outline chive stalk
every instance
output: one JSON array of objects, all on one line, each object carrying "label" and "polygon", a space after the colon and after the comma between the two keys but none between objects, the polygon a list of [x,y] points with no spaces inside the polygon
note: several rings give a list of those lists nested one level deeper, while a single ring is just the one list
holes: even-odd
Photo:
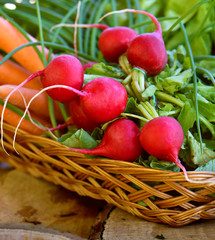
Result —
[{"label": "chive stalk", "polygon": [[197,129],[199,137],[199,139],[202,152],[203,150],[203,146],[201,132],[200,125],[199,114],[198,103],[197,86],[197,82],[196,67],[195,65],[193,56],[192,51],[188,37],[186,30],[183,23],[182,22],[180,23],[182,32],[184,36],[185,43],[188,53],[188,55],[190,59],[191,64],[191,68],[193,72],[193,76],[194,92],[194,104],[196,111],[196,121]]}]

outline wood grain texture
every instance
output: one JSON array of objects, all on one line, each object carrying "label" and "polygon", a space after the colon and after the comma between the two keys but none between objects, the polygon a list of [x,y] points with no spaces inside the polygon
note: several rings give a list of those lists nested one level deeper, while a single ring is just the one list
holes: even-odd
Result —
[{"label": "wood grain texture", "polygon": [[104,201],[99,201],[86,197],[82,197],[61,187],[41,179],[35,178],[25,173],[12,169],[0,169],[0,202],[1,206],[0,217],[0,240],[51,240],[85,240],[135,240],[140,239],[155,240],[160,239],[189,240],[198,239],[213,240],[215,232],[215,221],[202,221],[178,228],[174,228],[170,226],[146,221],[111,205],[107,205]]},{"label": "wood grain texture", "polygon": [[10,229],[0,229],[0,239],[3,240],[84,240],[84,239],[76,235],[68,234],[66,235],[54,233],[41,232],[29,230],[21,229],[12,229],[8,228]]},{"label": "wood grain texture", "polygon": [[27,230],[49,232],[55,230],[64,233],[74,234],[77,236],[87,239],[91,229],[99,212],[104,207],[104,202],[80,196],[61,187],[50,183],[44,180],[35,178],[25,173],[15,170],[0,170],[0,203],[1,207],[0,216],[0,228],[27,229]]},{"label": "wood grain texture", "polygon": [[134,216],[128,213],[117,208],[116,208],[110,212],[108,217],[105,221],[104,229],[103,230],[101,240],[135,240],[140,239],[155,240],[159,239],[178,240],[189,240],[198,239],[211,240],[215,239],[215,220],[198,222],[189,225],[177,228],[172,227],[167,225],[149,222]]}]

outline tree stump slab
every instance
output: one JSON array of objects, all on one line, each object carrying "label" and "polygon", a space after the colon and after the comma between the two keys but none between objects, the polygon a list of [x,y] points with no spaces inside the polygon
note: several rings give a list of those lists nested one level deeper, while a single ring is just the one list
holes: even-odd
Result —
[{"label": "tree stump slab", "polygon": [[[0,234],[4,234],[11,229],[12,236],[15,231],[22,236],[26,230],[27,237],[34,233],[38,235],[40,232],[50,234],[56,234],[56,239],[61,239],[59,234],[67,234],[72,240],[74,236],[78,239],[87,239],[98,214],[106,203],[102,201],[92,199],[87,197],[83,197],[54,184],[48,182],[42,179],[38,179],[20,171],[13,169],[0,169],[0,204],[1,208],[0,215]],[[62,235],[62,239],[69,237]],[[5,238],[0,238],[1,239],[7,240],[6,235]],[[43,240],[41,237],[36,238],[37,239]],[[20,238],[19,239],[31,239],[29,238]],[[43,239],[50,239],[47,235],[47,237]],[[13,238],[7,238],[11,240]]]}]

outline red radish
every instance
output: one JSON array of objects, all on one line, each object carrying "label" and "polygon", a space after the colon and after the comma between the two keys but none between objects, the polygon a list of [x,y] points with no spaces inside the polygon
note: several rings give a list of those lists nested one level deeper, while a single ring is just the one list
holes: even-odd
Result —
[{"label": "red radish", "polygon": [[99,38],[99,48],[103,55],[105,59],[111,62],[118,63],[118,60],[121,55],[125,53],[132,39],[133,39],[138,35],[133,29],[126,27],[120,26],[122,27],[110,27],[104,30],[101,34]]},{"label": "red radish", "polygon": [[[40,76],[41,76],[41,81],[43,85],[44,88],[49,86],[56,85],[64,85],[72,87],[76,89],[81,90],[81,89],[83,85],[83,76],[84,76],[81,62],[76,58],[74,56],[68,55],[62,55],[53,59],[46,67],[42,72]],[[68,102],[75,98],[77,95],[74,93],[66,89],[62,89],[58,88],[56,89],[52,89],[47,91],[48,95],[55,100],[61,102]]]},{"label": "red radish", "polygon": [[158,158],[165,160],[171,161],[176,163],[178,160],[178,154],[183,142],[184,136],[183,130],[181,126],[177,120],[171,117],[164,116],[160,116],[160,117],[155,118],[146,123],[141,130],[140,139],[141,144],[144,149],[150,154]]},{"label": "red radish", "polygon": [[63,129],[69,126],[71,126],[75,125],[73,120],[71,117],[69,120],[64,123],[58,125],[58,126],[50,128],[47,128],[47,130],[52,131]]},{"label": "red radish", "polygon": [[[36,72],[31,75],[24,81],[19,85],[11,91],[7,98],[8,99],[12,93],[36,77],[40,76],[42,84],[44,88],[55,85],[65,85],[76,89],[81,90],[83,83],[83,79],[84,75],[83,68],[81,63],[78,59],[73,56],[69,55],[60,55],[52,60],[44,69]],[[56,89],[51,89],[47,91],[48,95],[55,100],[63,103],[68,102],[75,98],[77,95],[71,91],[66,89],[58,88],[54,88]]]},{"label": "red radish", "polygon": [[22,117],[24,117],[32,101],[40,94],[48,90],[51,90],[57,88],[63,88],[75,93],[79,98],[81,108],[89,120],[98,124],[104,123],[112,120],[120,116],[125,109],[127,102],[127,92],[125,88],[122,84],[115,80],[111,78],[107,77],[101,77],[94,79],[89,82],[83,87],[81,91],[71,87],[64,85],[54,85],[44,88],[33,97],[29,100],[28,104],[25,109],[25,111]]},{"label": "red radish", "polygon": [[93,131],[94,128],[99,126],[100,124],[94,122],[89,119],[86,115],[82,109],[80,105],[79,98],[76,98],[70,102],[70,114],[72,121],[72,125],[74,125],[78,127],[78,128],[82,128],[86,131]]},{"label": "red radish", "polygon": [[87,83],[82,89],[82,96],[80,96],[80,105],[84,112],[91,121],[98,123],[104,123],[114,119],[120,116],[120,115],[125,109],[127,102],[127,93],[125,88],[122,84],[111,78],[107,77],[100,77],[95,79],[94,79]]},{"label": "red radish", "polygon": [[81,108],[79,99],[78,97],[74,99],[69,103],[69,110],[70,116],[69,120],[55,127],[51,128],[48,129],[51,131],[52,131],[65,128],[69,126],[75,126],[80,129],[81,128],[85,130],[86,131],[90,131],[91,133],[94,129],[94,128],[99,126],[100,124],[93,122],[89,119]]},{"label": "red radish", "polygon": [[[85,85],[82,89],[82,91],[75,91],[76,94],[80,95],[80,96],[71,101],[69,107],[71,118],[66,124],[60,125],[55,128],[49,130],[55,130],[64,127],[68,126],[69,124],[74,125],[87,131],[92,131],[96,127],[103,123],[110,121],[120,116],[120,115],[124,110],[126,106],[127,102],[127,93],[123,85],[115,80],[111,78],[105,77],[101,77],[92,80]],[[72,88],[68,88],[71,92],[75,90]]]},{"label": "red radish", "polygon": [[144,150],[156,158],[164,160],[173,162],[183,171],[185,176],[188,181],[192,181],[187,178],[187,173],[185,167],[181,163],[179,159],[179,152],[184,140],[184,135],[183,130],[179,122],[175,119],[171,117],[165,116],[161,116],[151,120],[144,125],[140,132],[140,143]]},{"label": "red radish", "polygon": [[36,72],[31,75],[24,81],[18,85],[10,92],[5,100],[1,115],[1,140],[2,148],[6,151],[3,145],[3,122],[4,114],[8,100],[12,94],[31,80],[39,76],[41,77],[41,81],[44,88],[49,87],[48,94],[55,100],[61,102],[67,102],[73,99],[78,96],[74,92],[65,88],[64,89],[60,88],[51,89],[52,86],[59,85],[66,85],[69,89],[69,87],[74,89],[77,91],[81,89],[83,85],[83,81],[84,75],[83,68],[81,62],[76,58],[70,55],[60,55],[52,60],[44,69]]},{"label": "red radish", "polygon": [[208,183],[210,182],[214,183],[214,179],[204,180],[197,180],[199,181],[189,179],[185,167],[181,163],[179,159],[179,152],[184,140],[184,135],[183,130],[179,122],[175,119],[171,117],[165,116],[161,116],[151,120],[144,125],[140,132],[139,140],[141,145],[143,149],[151,155],[159,159],[170,161],[174,163],[183,171],[185,178],[188,182],[195,183]]},{"label": "red radish", "polygon": [[54,28],[62,26],[71,27],[95,28],[103,29],[104,30],[101,34],[99,38],[99,48],[105,59],[111,62],[118,63],[118,60],[121,55],[126,52],[128,46],[131,40],[137,36],[138,34],[132,29],[128,27],[121,26],[115,27],[110,27],[104,24],[59,24],[52,27]]},{"label": "red radish", "polygon": [[147,75],[154,76],[160,73],[165,67],[167,63],[167,54],[165,46],[162,35],[162,30],[157,18],[153,15],[147,12],[141,10],[127,9],[115,11],[105,14],[100,20],[109,15],[114,13],[131,12],[136,13],[140,13],[146,15],[151,18],[156,27],[155,31],[151,33],[144,33],[139,35],[131,40],[126,52],[127,58],[129,62],[132,66],[140,68],[145,71]]},{"label": "red radish", "polygon": [[[85,85],[82,89],[82,92],[76,89],[65,85],[54,85],[44,88],[30,99],[26,107],[23,115],[18,124],[14,134],[14,138],[13,142],[15,143],[16,134],[19,127],[27,112],[32,101],[40,94],[48,90],[56,88],[61,88],[69,90],[80,96],[80,105],[86,115],[89,119],[89,120],[98,124],[104,123],[112,120],[120,116],[125,109],[127,102],[127,94],[126,90],[122,84],[115,80],[111,78],[105,77],[101,77],[92,80]],[[1,131],[3,128],[3,122],[1,117]],[[1,134],[2,145],[3,147],[3,134]]]},{"label": "red radish", "polygon": [[132,120],[126,119],[119,119],[116,120],[108,126],[104,134],[104,136],[100,144],[96,148],[92,149],[82,149],[70,148],[70,150],[81,153],[91,155],[95,155],[107,157],[112,159],[128,161],[135,161],[142,153],[142,149],[139,142],[139,136],[140,132],[137,126]]}]

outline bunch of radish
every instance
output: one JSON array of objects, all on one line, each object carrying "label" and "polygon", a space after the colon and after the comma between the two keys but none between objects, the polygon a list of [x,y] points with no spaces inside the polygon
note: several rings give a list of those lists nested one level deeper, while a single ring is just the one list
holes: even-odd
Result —
[{"label": "bunch of radish", "polygon": [[99,38],[98,44],[99,48],[105,59],[109,61],[114,63],[118,63],[119,58],[122,54],[126,54],[127,58],[129,62],[133,67],[137,67],[143,70],[146,74],[150,76],[154,76],[158,74],[163,71],[167,63],[167,54],[165,46],[162,35],[162,30],[160,24],[155,16],[145,11],[130,9],[121,10],[110,12],[103,16],[100,21],[111,14],[129,12],[136,13],[140,13],[150,17],[156,28],[154,32],[150,33],[143,33],[139,35],[132,29],[128,27],[124,27],[120,26],[116,27],[110,27],[106,25],[102,24],[60,24],[55,26],[54,28],[62,26],[73,27],[95,28],[99,28],[103,30]]},{"label": "bunch of radish", "polygon": [[[83,114],[78,116],[78,121],[84,121],[80,118],[87,117],[91,123],[95,124],[95,126],[112,120],[120,116],[120,115],[125,109],[127,102],[127,93],[123,85],[111,78],[105,77],[95,78],[83,86],[83,67],[80,61],[75,57],[68,55],[60,55],[52,60],[44,69],[36,72],[26,79],[26,80],[16,87],[10,92],[5,100],[4,108],[5,108],[8,100],[11,95],[21,87],[36,77],[40,76],[43,87],[39,94],[45,91],[53,99],[62,103],[71,102],[71,105],[74,105],[73,99],[79,98],[79,112],[83,111]],[[4,110],[2,111],[1,126],[3,125],[3,118]],[[30,104],[36,96],[28,103]],[[77,115],[73,118],[77,120]],[[28,109],[27,105],[25,113]],[[81,128],[80,124],[78,124]]]},{"label": "bunch of radish", "polygon": [[[2,114],[1,120],[2,140],[3,138],[3,120],[4,110],[11,95],[21,87],[37,77],[40,77],[43,89],[29,101],[23,116],[26,114],[31,103],[41,92],[46,92],[52,99],[61,103],[65,103],[69,105],[70,120],[61,126],[73,125],[91,132],[94,128],[99,127],[103,124],[109,123],[100,144],[95,149],[82,149],[70,148],[70,150],[84,154],[101,156],[113,159],[133,162],[145,152],[160,159],[174,162],[184,173],[187,180],[189,181],[186,170],[179,160],[179,151],[182,145],[184,137],[183,130],[178,121],[170,117],[157,117],[149,121],[140,129],[134,121],[121,116],[125,109],[127,104],[128,96],[126,89],[121,83],[109,77],[99,77],[92,80],[84,85],[84,71],[96,62],[91,62],[83,66],[81,62],[76,57],[65,54],[53,58],[45,68],[36,72],[31,75],[23,82],[12,90],[7,96]],[[148,12],[130,9],[125,9],[106,14],[103,18],[113,13],[130,12],[143,14],[151,18],[156,28],[154,32],[150,33],[143,33],[139,35],[132,29],[127,27],[109,27],[103,24],[75,25],[81,27],[96,27],[103,30],[99,38],[98,46],[105,59],[116,64],[124,53],[132,67],[136,67],[142,69],[148,76],[154,76],[160,73],[165,67],[167,63],[167,55],[162,35],[161,26],[155,17]]]},{"label": "bunch of radish", "polygon": [[[105,133],[102,143],[92,152],[106,156],[111,158],[115,158],[123,160],[133,161],[141,154],[142,150],[139,143],[139,130],[137,126],[133,121],[126,119],[121,119],[117,120],[125,109],[127,102],[127,92],[123,85],[112,78],[106,77],[101,77],[94,79],[83,86],[84,73],[85,69],[92,66],[95,62],[92,62],[83,66],[79,60],[73,56],[64,54],[56,57],[50,61],[48,65],[42,70],[35,72],[19,85],[11,91],[5,100],[5,107],[10,96],[21,87],[37,77],[40,77],[43,88],[27,105],[24,116],[27,112],[30,104],[40,93],[45,92],[54,100],[63,103],[69,103],[69,110],[71,117],[68,122],[62,125],[74,124],[79,128],[83,128],[88,131],[92,131],[96,127],[98,127],[107,122],[115,120],[114,122],[109,124],[110,125]],[[128,59],[132,65],[142,68],[150,75],[156,74],[164,67],[166,59],[160,56],[165,56],[165,47],[163,47],[161,28],[156,18],[152,15],[143,11],[135,11],[127,8],[125,11],[144,14],[150,17],[156,26],[155,32],[151,33],[146,33],[139,35],[132,29],[127,27],[109,27],[103,24],[79,25],[83,27],[97,27],[104,30],[99,38],[99,48],[108,61],[117,63],[120,56],[126,52]],[[151,51],[151,57],[146,56],[152,47],[149,42],[153,42],[153,47],[156,47],[162,64],[158,63],[157,58],[155,55],[156,50]],[[122,156],[123,151],[118,151],[120,141],[123,149],[132,149],[131,154],[127,153]],[[143,57],[141,64],[133,60],[138,58],[135,54]],[[104,153],[104,149],[108,150],[114,154]],[[152,70],[152,60],[154,61],[155,71]],[[1,125],[2,127],[4,110],[2,112]],[[141,48],[145,47],[148,48],[148,52]],[[136,41],[141,43],[136,45]],[[161,55],[161,50],[164,52]],[[141,51],[145,52],[143,55]]]},{"label": "bunch of radish", "polygon": [[92,149],[84,149],[70,148],[70,150],[81,153],[89,155],[95,155],[102,156],[117,160],[131,161],[135,161],[142,153],[142,148],[140,144],[139,137],[140,131],[136,124],[132,120],[121,118],[123,119],[118,119],[111,123],[107,128],[105,132],[102,140],[100,144],[96,148]]},{"label": "bunch of radish", "polygon": [[145,124],[141,130],[139,139],[142,147],[147,153],[159,159],[169,161],[174,163],[183,171],[185,178],[188,182],[195,183],[207,183],[211,180],[202,180],[204,181],[198,180],[192,180],[188,177],[186,169],[182,164],[179,159],[179,152],[182,146],[184,139],[184,135],[183,130],[179,122],[175,119],[171,117],[165,116],[160,116],[151,120]]},{"label": "bunch of radish", "polygon": [[[129,62],[133,67],[137,67],[145,71],[146,75],[153,76],[158,75],[162,71],[163,71],[167,63],[167,54],[165,46],[162,35],[162,30],[157,18],[153,15],[147,12],[139,10],[129,9],[125,9],[123,10],[115,11],[108,13],[99,20],[101,20],[105,17],[115,13],[122,13],[126,12],[139,13],[143,14],[151,18],[156,27],[155,31],[151,33],[143,33],[139,35],[131,34],[131,29],[126,30],[128,36],[130,36],[130,40],[127,39],[126,46],[128,47],[124,47],[124,51],[120,52],[120,51],[116,52],[121,54],[126,53],[127,58]],[[112,40],[113,42],[115,39],[115,37],[119,38],[118,29],[117,27],[111,29],[109,34],[105,34],[105,31],[108,31],[108,29],[103,32],[100,37],[99,41],[102,41],[99,45],[101,51],[106,57],[105,52],[107,52],[111,49],[111,45],[107,50],[105,43]],[[124,45],[120,42],[119,46],[116,46],[120,49]],[[104,39],[107,35],[107,40],[103,43]],[[120,55],[118,54],[115,58],[119,59]],[[120,34],[120,27],[119,32]],[[115,31],[111,30],[114,29]]]}]

